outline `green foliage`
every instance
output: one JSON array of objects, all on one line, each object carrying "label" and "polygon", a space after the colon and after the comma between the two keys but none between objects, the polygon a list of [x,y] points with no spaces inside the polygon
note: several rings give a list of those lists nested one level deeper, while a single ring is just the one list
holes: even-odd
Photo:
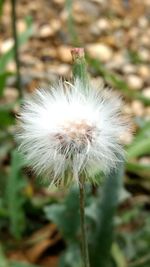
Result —
[{"label": "green foliage", "polygon": [[65,252],[60,259],[60,267],[81,267],[80,248],[79,250],[80,245],[78,243],[78,234],[80,225],[79,206],[79,196],[78,189],[76,188],[72,188],[72,189],[62,204],[60,203],[55,204],[45,207],[45,209],[46,217],[55,223],[60,231],[63,237],[67,244],[67,248]]},{"label": "green foliage", "polygon": [[[86,214],[88,225],[90,241],[91,262],[93,267],[101,266],[105,267],[106,266],[108,267],[110,263],[111,248],[113,240],[113,218],[119,201],[120,193],[122,188],[124,168],[123,166],[120,166],[119,173],[115,171],[106,179],[102,193],[102,197],[101,194],[93,198],[88,192],[88,200],[86,208]],[[77,243],[79,243],[79,230],[80,224],[79,209],[78,190],[74,188],[65,199],[64,203],[60,204],[61,203],[54,204],[45,208],[46,217],[56,223],[59,229],[67,243],[67,249],[61,259],[61,266],[70,267],[74,266],[76,267],[80,266],[80,259],[79,244],[77,248]],[[78,254],[79,262],[73,261],[73,259],[76,259]],[[70,265],[72,261],[76,265]]]},{"label": "green foliage", "polygon": [[93,267],[101,266],[103,267],[107,266],[105,267],[111,266],[110,261],[110,252],[113,240],[113,220],[119,201],[120,192],[122,188],[123,184],[123,181],[124,167],[121,163],[119,169],[113,171],[110,175],[105,181],[104,187],[102,193],[102,195],[97,205],[97,222],[93,235],[92,246],[90,247],[91,257],[91,262]]},{"label": "green foliage", "polygon": [[150,122],[147,122],[141,129],[134,139],[132,143],[128,146],[127,151],[128,159],[137,157],[141,156],[145,154],[150,154]]},{"label": "green foliage", "polygon": [[128,162],[126,167],[127,169],[128,170],[135,173],[141,173],[142,176],[142,172],[146,173],[150,171],[150,164],[142,164],[135,162],[131,163],[133,162]]},{"label": "green foliage", "polygon": [[80,250],[78,244],[70,244],[66,250],[66,252],[61,256],[59,264],[59,267],[80,267],[82,266],[81,263]]},{"label": "green foliage", "polygon": [[[86,212],[86,217],[87,227],[89,234],[88,238],[89,242],[91,267],[150,267],[149,247],[150,241],[150,222],[146,208],[142,202],[140,208],[136,202],[135,207],[129,207],[115,218],[117,206],[119,202],[119,197],[122,193],[122,187],[124,167],[120,165],[119,172],[114,172],[106,180],[104,184],[96,194],[91,194],[92,189],[87,193]],[[0,210],[0,229],[9,229],[11,234],[17,239],[22,237],[25,229],[28,232],[33,231],[43,224],[43,217],[45,222],[45,218],[42,211],[45,211],[46,218],[54,222],[58,227],[66,244],[66,248],[60,259],[59,267],[82,267],[80,252],[80,224],[78,188],[73,188],[67,196],[64,201],[47,206],[49,195],[47,194],[45,202],[43,193],[41,195],[40,204],[37,208],[38,197],[32,195],[31,201],[28,205],[29,212],[33,217],[37,217],[40,211],[42,220],[35,225],[35,219],[29,226],[26,222],[26,211],[25,204],[26,198],[24,194],[26,183],[22,173],[22,169],[26,164],[15,149],[11,154],[11,167],[7,169],[8,175],[5,180],[5,188],[3,184],[3,172],[6,174],[2,169],[1,175]],[[143,123],[141,118],[142,123],[132,143],[126,147],[128,156],[126,166],[126,171],[139,175],[141,183],[147,178],[148,183],[149,179],[150,164],[145,164],[139,163],[138,159],[142,156],[149,155],[150,147],[150,122]],[[130,100],[137,99],[146,105],[150,105],[150,100],[140,92],[131,90],[125,82],[116,74],[110,72],[99,61],[88,58],[88,60],[95,73],[100,74],[105,80],[109,84],[117,88],[126,97]],[[12,138],[7,127],[13,125],[15,121],[14,115],[12,111],[16,103],[0,106],[0,124],[3,131],[0,135],[1,142],[0,153],[0,159],[9,160],[9,153],[13,146]],[[0,57],[0,96],[2,98],[7,80],[13,74],[6,71],[7,65],[14,57],[14,47]],[[79,42],[75,28],[72,13],[72,0],[66,0],[66,6],[69,14],[68,19],[68,28],[72,44],[78,44]],[[0,246],[0,267],[39,267],[32,264],[6,260],[1,244]],[[32,34],[32,21],[28,17],[26,31],[18,37],[19,46],[25,43]],[[74,69],[78,76],[84,76],[86,67],[83,60],[79,70],[78,61]],[[135,64],[139,64],[141,60],[136,52],[131,51],[129,54],[130,60]],[[125,227],[125,231],[117,230],[115,239],[114,237],[114,218],[117,226]],[[0,16],[2,12],[4,0],[0,0]],[[140,226],[137,225],[140,221]]]},{"label": "green foliage", "polygon": [[1,17],[3,10],[3,8],[5,0],[0,0],[0,17]]},{"label": "green foliage", "polygon": [[15,149],[12,153],[12,157],[10,171],[6,184],[5,199],[5,204],[8,211],[8,216],[10,224],[10,231],[12,235],[16,238],[20,238],[23,231],[25,227],[25,216],[23,208],[24,201],[24,197],[22,192],[24,188],[26,185],[26,183],[21,173],[21,169],[26,164],[20,155]]},{"label": "green foliage", "polygon": [[143,63],[142,62],[142,60],[137,52],[133,50],[129,50],[128,53],[129,58],[131,62],[132,63],[136,65],[137,64]]},{"label": "green foliage", "polygon": [[111,253],[114,260],[116,264],[116,267],[127,267],[127,265],[125,257],[122,251],[118,245],[117,243],[113,243]]},{"label": "green foliage", "polygon": [[14,124],[15,120],[15,119],[11,112],[3,110],[0,110],[0,114],[1,128],[4,127]]},{"label": "green foliage", "polygon": [[14,261],[16,262],[10,262],[10,265],[8,266],[13,267],[40,267],[37,265],[35,265],[27,263],[21,263],[20,261],[18,262]]},{"label": "green foliage", "polygon": [[129,150],[128,148],[128,158],[138,157],[143,155],[145,154],[149,154],[150,152],[150,138],[146,139],[141,139],[143,140],[136,142],[133,146],[132,144],[132,148],[131,146]]},{"label": "green foliage", "polygon": [[7,78],[12,75],[10,72],[4,72],[0,74],[0,97],[2,97],[6,82]]},{"label": "green foliage", "polygon": [[150,239],[150,220],[146,213],[142,211],[142,207],[137,204],[131,209],[133,210],[128,210],[120,216],[120,221],[119,225],[123,225],[128,224],[129,226],[132,222],[132,221],[136,222],[140,222],[140,225],[136,228],[138,229],[134,229],[131,231],[127,231],[124,233],[118,233],[117,236],[118,243],[120,247],[121,251],[124,251],[124,257],[128,259],[129,263],[129,267],[148,267],[150,263],[149,249]]},{"label": "green foliage", "polygon": [[89,79],[88,81],[87,69],[84,53],[84,52],[83,48],[74,48],[76,49],[72,49],[72,57],[74,62],[73,63],[72,69],[73,75],[73,77],[81,80],[83,85],[84,90],[88,85]]},{"label": "green foliage", "polygon": [[0,243],[0,263],[1,265],[0,266],[3,267],[10,267],[8,262],[4,255],[3,249]]},{"label": "green foliage", "polygon": [[78,192],[77,188],[73,188],[70,192],[66,199],[65,199],[64,203],[60,204],[60,203],[51,205],[46,207],[45,208],[46,217],[54,222],[58,227],[66,241],[70,242],[71,241],[75,242],[77,239],[77,233],[79,229],[79,224],[80,220],[79,215],[79,200]]},{"label": "green foliage", "polygon": [[0,120],[1,124],[0,125],[0,129],[5,129],[10,125],[14,124],[15,122],[15,117],[12,111],[12,110],[14,107],[16,103],[13,103],[9,104],[4,104],[0,106]]},{"label": "green foliage", "polygon": [[135,173],[143,177],[144,178],[149,177],[150,165],[150,164],[139,163],[138,161],[135,161],[135,158],[137,158],[141,156],[148,155],[150,154],[150,123],[149,121],[142,124],[134,139],[132,143],[127,146],[127,158],[128,160],[126,164],[126,169],[132,173]]},{"label": "green foliage", "polygon": [[[11,162],[10,171],[5,183],[5,197],[1,198],[0,213],[1,218],[9,218],[9,225],[11,234],[16,238],[20,238],[25,226],[25,216],[23,208],[24,201],[24,197],[22,191],[26,184],[21,173],[21,170],[25,163],[19,154],[18,154],[16,150],[12,152],[12,157]],[[13,107],[17,103],[10,103],[12,104],[0,105],[0,122],[2,131],[0,135],[1,140],[3,143],[1,147],[0,153],[4,155],[8,152],[11,147],[12,149],[12,142],[8,139],[10,139],[9,134],[4,130],[15,122],[15,118],[12,112]],[[7,64],[14,58],[14,46],[11,49],[1,56],[0,61],[0,96],[2,97],[4,92],[5,84],[6,86],[7,79],[12,73],[6,71]],[[23,33],[18,36],[18,42],[19,46],[23,45],[28,39],[32,34],[33,31],[31,18],[27,18],[26,21],[27,29]],[[0,1],[0,11],[2,11],[4,1]]]}]

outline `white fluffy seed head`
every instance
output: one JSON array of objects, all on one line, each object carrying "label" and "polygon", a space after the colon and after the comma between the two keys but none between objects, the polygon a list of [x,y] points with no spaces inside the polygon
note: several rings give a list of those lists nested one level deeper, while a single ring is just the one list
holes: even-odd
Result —
[{"label": "white fluffy seed head", "polygon": [[120,137],[127,128],[120,114],[121,102],[120,98],[113,94],[111,90],[101,88],[101,90],[96,89],[91,86],[84,88],[80,80],[75,80],[73,84],[61,81],[56,85],[47,90],[40,89],[35,91],[34,94],[25,100],[19,118],[20,123],[19,128],[20,129],[17,135],[17,139],[20,143],[20,150],[22,151],[29,163],[37,173],[49,178],[51,183],[59,184],[65,182],[66,176],[69,170],[69,177],[73,177],[78,181],[79,174],[83,171],[86,175],[87,179],[94,181],[95,174],[100,171],[106,174],[114,167],[123,155],[123,150],[120,144]]}]

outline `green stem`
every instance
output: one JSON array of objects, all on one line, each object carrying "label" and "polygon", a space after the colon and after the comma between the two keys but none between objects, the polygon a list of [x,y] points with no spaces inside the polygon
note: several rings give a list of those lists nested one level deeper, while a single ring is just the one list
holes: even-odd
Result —
[{"label": "green stem", "polygon": [[82,245],[82,249],[83,265],[84,263],[83,267],[90,267],[89,258],[88,250],[87,235],[86,231],[85,216],[84,201],[85,203],[85,193],[84,182],[84,178],[82,175],[79,180],[79,184],[80,200],[80,210],[81,226],[81,237]]},{"label": "green stem", "polygon": [[12,16],[12,27],[14,42],[14,52],[16,67],[16,85],[20,95],[21,97],[22,95],[21,81],[20,68],[19,54],[18,47],[18,41],[17,34],[16,19],[17,21],[16,14],[16,0],[11,0]]},{"label": "green stem", "polygon": [[88,85],[88,77],[87,73],[85,57],[84,48],[82,48],[76,47],[78,48],[73,48],[71,51],[73,63],[72,69],[73,73],[73,77],[75,78],[79,78],[82,82],[83,83],[83,87],[89,86]]},{"label": "green stem", "polygon": [[[88,250],[87,235],[86,231],[85,218],[85,211],[84,204],[85,194],[85,190],[84,186],[85,180],[83,175],[82,174],[79,178],[79,185],[80,205],[80,210],[81,230],[81,235],[82,247],[83,267],[90,267]],[[85,57],[84,52],[84,48],[82,48],[76,47],[78,48],[73,48],[71,51],[73,63],[73,68],[72,66],[73,71],[73,75],[74,79],[79,79],[81,80],[83,89],[87,88],[88,86],[88,78],[87,74]]]}]

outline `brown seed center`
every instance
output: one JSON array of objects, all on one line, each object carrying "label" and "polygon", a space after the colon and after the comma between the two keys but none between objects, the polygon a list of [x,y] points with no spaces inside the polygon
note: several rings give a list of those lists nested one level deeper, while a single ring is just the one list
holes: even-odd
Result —
[{"label": "brown seed center", "polygon": [[91,142],[92,144],[93,136],[93,132],[95,128],[94,126],[84,120],[79,120],[81,121],[68,121],[66,122],[62,125],[61,126],[62,131],[60,131],[60,133],[55,134],[54,139],[55,137],[57,141],[59,141],[61,148],[61,153],[65,153],[66,150],[71,151],[76,151],[80,153],[84,151]]}]

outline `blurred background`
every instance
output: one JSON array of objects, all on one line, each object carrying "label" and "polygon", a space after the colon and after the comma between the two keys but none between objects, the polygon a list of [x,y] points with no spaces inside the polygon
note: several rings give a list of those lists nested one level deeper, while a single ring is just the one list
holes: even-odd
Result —
[{"label": "blurred background", "polygon": [[80,240],[78,202],[78,191],[75,186],[68,190],[54,188],[48,189],[47,185],[43,184],[25,164],[22,158],[17,152],[14,135],[16,128],[16,118],[23,96],[34,91],[38,87],[48,87],[62,75],[65,79],[70,79],[72,62],[70,48],[74,46],[81,46],[85,47],[89,74],[94,84],[99,85],[103,80],[106,85],[111,86],[123,96],[126,104],[122,108],[123,113],[130,116],[135,134],[125,133],[123,140],[127,154],[127,160],[124,166],[120,166],[120,172],[105,179],[98,188],[87,185],[86,211],[91,267],[150,267],[150,261],[150,167],[150,30],[150,0],[84,0],[80,1],[62,0],[40,0],[36,1],[24,0],[0,0],[0,267],[81,267],[79,246]]}]

